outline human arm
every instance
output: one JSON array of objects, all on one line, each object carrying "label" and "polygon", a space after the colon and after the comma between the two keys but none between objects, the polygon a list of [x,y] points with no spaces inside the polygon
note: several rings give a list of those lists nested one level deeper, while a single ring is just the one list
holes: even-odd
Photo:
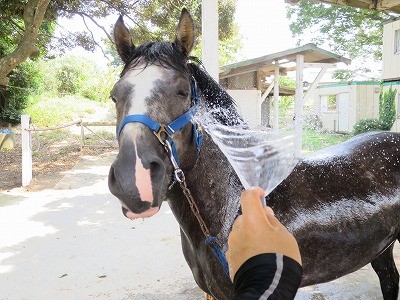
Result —
[{"label": "human arm", "polygon": [[269,298],[264,299],[292,299],[296,293],[301,281],[302,270],[301,265],[301,259],[297,243],[295,239],[281,223],[276,219],[271,208],[263,208],[260,201],[260,197],[264,196],[264,192],[259,188],[252,188],[243,192],[242,197],[242,215],[237,218],[233,226],[232,231],[228,239],[229,249],[226,253],[230,271],[231,278],[235,285],[235,299],[258,299],[265,293],[269,294]]}]

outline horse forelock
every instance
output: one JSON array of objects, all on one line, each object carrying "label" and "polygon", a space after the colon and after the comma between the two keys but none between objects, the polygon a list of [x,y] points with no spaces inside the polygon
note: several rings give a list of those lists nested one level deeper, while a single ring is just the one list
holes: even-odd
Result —
[{"label": "horse forelock", "polygon": [[188,56],[179,49],[176,44],[167,42],[153,42],[149,43],[145,43],[137,47],[133,50],[131,55],[122,72],[121,73],[121,77],[125,74],[128,69],[134,68],[138,66],[138,64],[144,64],[144,68],[150,65],[159,65],[165,68],[173,69],[179,72],[184,74],[188,74],[189,72],[187,65]]}]

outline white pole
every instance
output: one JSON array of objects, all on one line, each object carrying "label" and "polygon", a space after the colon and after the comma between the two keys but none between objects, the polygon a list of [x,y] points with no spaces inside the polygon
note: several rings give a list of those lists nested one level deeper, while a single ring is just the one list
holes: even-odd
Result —
[{"label": "white pole", "polygon": [[22,154],[22,186],[24,187],[29,185],[32,179],[32,159],[31,138],[31,132],[29,131],[30,127],[30,115],[21,115],[21,132]]},{"label": "white pole", "polygon": [[203,0],[202,3],[202,61],[206,69],[211,76],[219,83],[219,67],[218,44],[218,0]]},{"label": "white pole", "polygon": [[279,61],[275,61],[274,83],[274,113],[275,117],[274,122],[274,129],[277,130],[279,129],[279,118],[278,120],[279,114],[279,75],[280,77],[279,70]]},{"label": "white pole", "polygon": [[300,54],[296,56],[296,79],[295,102],[295,126],[299,126],[296,129],[296,153],[295,151],[296,156],[300,156],[302,147],[302,121],[303,115],[302,117],[303,101],[303,76],[304,60],[304,56]]}]

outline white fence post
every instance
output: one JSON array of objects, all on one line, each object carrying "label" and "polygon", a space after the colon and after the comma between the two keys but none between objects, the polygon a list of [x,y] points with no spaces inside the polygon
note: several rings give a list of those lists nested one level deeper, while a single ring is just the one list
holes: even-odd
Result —
[{"label": "white fence post", "polygon": [[22,187],[28,186],[31,182],[32,178],[32,155],[31,142],[30,121],[30,115],[21,115],[21,132],[22,154]]}]

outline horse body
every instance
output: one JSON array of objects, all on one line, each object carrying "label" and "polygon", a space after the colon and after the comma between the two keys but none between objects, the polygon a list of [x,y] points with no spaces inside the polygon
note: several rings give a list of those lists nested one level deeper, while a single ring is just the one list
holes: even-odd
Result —
[{"label": "horse body", "polygon": [[[304,269],[303,286],[328,281],[352,272],[371,262],[381,281],[381,286],[385,299],[397,299],[399,278],[392,254],[393,243],[400,236],[400,202],[399,198],[400,174],[400,135],[395,133],[369,133],[316,153],[300,162],[289,177],[282,182],[267,198],[268,203],[274,210],[277,217],[295,236],[299,244]],[[222,250],[226,250],[228,234],[239,206],[242,187],[238,178],[228,161],[208,134],[204,132],[204,143],[199,153],[193,138],[193,127],[190,122],[172,136],[162,131],[164,137],[156,137],[147,125],[135,122],[119,129],[119,152],[116,160],[110,168],[109,185],[111,192],[121,200],[123,213],[130,218],[147,217],[156,213],[164,200],[168,201],[174,214],[180,225],[183,253],[198,285],[206,292],[218,299],[231,299],[233,291],[233,286],[216,257],[204,242],[205,237],[178,183],[173,185],[174,169],[164,138],[172,138],[178,153],[179,165],[185,175],[187,185],[212,236],[217,237],[222,246]],[[160,42],[134,47],[130,39],[128,31],[120,19],[115,26],[115,35],[118,52],[126,64],[120,80],[112,90],[112,97],[116,103],[118,124],[131,114],[144,114],[159,124],[167,124],[187,112],[193,104],[193,92],[190,87],[193,78],[202,94],[200,114],[216,107],[223,109],[224,113],[214,113],[215,121],[229,124],[240,121],[231,99],[208,74],[194,64],[188,64],[188,54],[193,46],[193,22],[187,11],[183,11],[178,27],[177,40],[173,43]]]},{"label": "horse body", "polygon": [[303,286],[329,281],[357,270],[370,262],[400,237],[400,135],[396,133],[369,133],[358,136],[348,141],[317,152],[300,162],[289,177],[268,196],[269,203],[282,223],[286,225],[298,241],[303,257],[304,276],[302,282]]}]

